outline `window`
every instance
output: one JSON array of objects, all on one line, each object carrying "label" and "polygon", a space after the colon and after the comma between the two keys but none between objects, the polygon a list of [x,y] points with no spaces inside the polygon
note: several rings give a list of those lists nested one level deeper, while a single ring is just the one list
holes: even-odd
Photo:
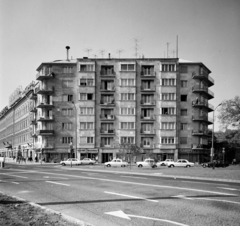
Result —
[{"label": "window", "polygon": [[88,71],[94,71],[94,65],[92,64],[85,64],[87,65],[81,64],[80,67],[79,71],[80,70],[82,72],[88,72],[86,71],[90,72]]},{"label": "window", "polygon": [[175,122],[162,122],[162,123],[161,127],[162,125],[161,129],[164,130],[171,130],[175,129]]},{"label": "window", "polygon": [[69,88],[73,87],[73,80],[63,80],[63,88]]},{"label": "window", "polygon": [[180,144],[187,144],[187,137],[180,137]]},{"label": "window", "polygon": [[80,79],[79,85],[82,86],[93,86],[94,82],[93,84],[93,79]]},{"label": "window", "polygon": [[93,115],[94,113],[94,108],[92,107],[80,107],[80,114],[85,115]]},{"label": "window", "polygon": [[162,71],[171,71],[169,72],[174,71],[175,71],[175,64],[162,64]]},{"label": "window", "polygon": [[67,130],[72,130],[73,126],[73,124],[71,123],[62,123],[62,129]]},{"label": "window", "polygon": [[120,82],[122,83],[120,83],[122,87],[123,86],[135,86],[135,79],[121,79],[121,81]]},{"label": "window", "polygon": [[175,79],[162,79],[162,86],[175,86]]},{"label": "window", "polygon": [[182,66],[180,67],[181,73],[188,73],[188,67],[186,66]]},{"label": "window", "polygon": [[73,101],[73,95],[63,95],[63,101],[65,101],[69,102]]},{"label": "window", "polygon": [[131,107],[126,108],[128,107],[124,108],[120,108],[120,114],[123,115],[135,115],[135,108]]},{"label": "window", "polygon": [[175,142],[174,141],[174,137],[162,137],[161,139],[161,143],[164,144],[174,144]]},{"label": "window", "polygon": [[187,123],[181,123],[180,126],[180,130],[187,130]]},{"label": "window", "polygon": [[135,142],[134,141],[134,137],[121,137],[121,143],[127,143],[134,144]]},{"label": "window", "polygon": [[87,144],[93,144],[94,140],[93,142],[93,137],[87,137]]},{"label": "window", "polygon": [[175,108],[162,108],[162,114],[165,115],[175,115],[176,113],[175,112]]},{"label": "window", "polygon": [[79,100],[93,100],[93,94],[91,93],[80,93],[79,96]]},{"label": "window", "polygon": [[182,116],[187,116],[187,109],[181,109],[180,114]]},{"label": "window", "polygon": [[135,69],[135,64],[121,64],[121,71],[134,71]]},{"label": "window", "polygon": [[181,80],[181,88],[186,88],[188,84],[187,80]]},{"label": "window", "polygon": [[65,144],[69,144],[73,142],[73,137],[62,137],[62,143]]},{"label": "window", "polygon": [[186,102],[187,100],[187,95],[181,95],[181,100],[182,102]]},{"label": "window", "polygon": [[176,99],[175,96],[176,96],[175,93],[162,93],[162,100],[175,100]]},{"label": "window", "polygon": [[114,66],[109,65],[111,66],[107,65],[109,66],[103,65],[105,66],[101,66],[101,73],[100,71],[101,75],[110,76],[114,75]]},{"label": "window", "polygon": [[62,114],[66,116],[70,116],[73,115],[73,109],[69,108],[70,109],[62,109]]},{"label": "window", "polygon": [[135,129],[135,122],[122,122],[120,123],[121,127],[120,125],[121,129]]},{"label": "window", "polygon": [[92,122],[80,122],[80,129],[94,129],[94,123]]},{"label": "window", "polygon": [[64,67],[63,69],[63,73],[72,73],[72,69],[74,68],[71,67]]},{"label": "window", "polygon": [[121,100],[135,100],[135,94],[133,93],[121,93]]}]

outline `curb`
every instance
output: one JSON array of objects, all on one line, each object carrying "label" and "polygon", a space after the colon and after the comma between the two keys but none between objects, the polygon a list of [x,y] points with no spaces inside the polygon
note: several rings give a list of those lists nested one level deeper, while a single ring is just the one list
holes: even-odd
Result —
[{"label": "curb", "polygon": [[9,197],[15,198],[16,200],[25,202],[26,203],[27,203],[32,206],[35,207],[39,208],[51,214],[56,214],[60,215],[63,219],[68,221],[72,223],[78,224],[80,226],[95,226],[91,224],[77,219],[68,215],[62,213],[45,207],[32,202],[30,202],[26,200],[16,196],[11,196],[7,194],[0,191],[0,193]]}]

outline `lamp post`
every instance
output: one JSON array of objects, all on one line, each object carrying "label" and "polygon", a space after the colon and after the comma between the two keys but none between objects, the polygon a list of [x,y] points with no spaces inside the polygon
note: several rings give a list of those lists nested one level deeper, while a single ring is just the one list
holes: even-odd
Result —
[{"label": "lamp post", "polygon": [[213,162],[214,150],[214,116],[215,118],[214,114],[216,109],[221,105],[223,104],[221,103],[218,105],[217,106],[213,111],[213,124],[212,137],[212,141],[211,156],[211,162]]},{"label": "lamp post", "polygon": [[225,161],[225,149],[224,146],[222,151],[223,155],[223,165]]},{"label": "lamp post", "polygon": [[[75,158],[77,158],[77,109],[75,104],[73,100],[72,102],[73,103],[75,110]],[[80,157],[81,159],[81,155],[80,153]]]}]

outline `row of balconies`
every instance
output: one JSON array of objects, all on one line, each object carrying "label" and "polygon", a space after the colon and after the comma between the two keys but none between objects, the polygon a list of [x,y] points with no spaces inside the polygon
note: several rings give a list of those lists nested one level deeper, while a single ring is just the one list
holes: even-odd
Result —
[{"label": "row of balconies", "polygon": [[214,85],[214,79],[209,75],[205,72],[198,71],[200,72],[193,72],[192,74],[192,78],[194,79],[203,80],[208,83],[208,85],[209,87],[213,85]]},{"label": "row of balconies", "polygon": [[198,85],[200,86],[193,86],[192,88],[192,92],[194,93],[198,93],[205,94],[208,98],[209,99],[215,98],[214,97],[214,93],[207,88],[209,87]]},{"label": "row of balconies", "polygon": [[[156,87],[154,86],[147,87],[143,86],[141,86],[141,91],[144,92],[154,92],[156,91]],[[103,92],[115,92],[116,89],[114,85],[113,87],[100,87],[100,91]]]}]

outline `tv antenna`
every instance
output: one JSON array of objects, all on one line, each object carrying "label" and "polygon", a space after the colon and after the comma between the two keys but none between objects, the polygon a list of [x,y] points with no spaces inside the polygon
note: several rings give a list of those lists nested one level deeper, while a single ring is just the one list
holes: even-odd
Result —
[{"label": "tv antenna", "polygon": [[91,48],[87,48],[83,50],[88,53],[88,58],[89,56],[89,52],[93,51],[92,50]]},{"label": "tv antenna", "polygon": [[102,59],[104,56],[105,50],[103,49],[102,49],[98,52],[102,55]]},{"label": "tv antenna", "polygon": [[120,59],[120,55],[123,51],[123,49],[119,49],[116,51],[119,55],[119,59]]},{"label": "tv antenna", "polygon": [[168,54],[169,44],[171,44],[167,42],[166,46],[167,44],[167,57],[168,59]]},{"label": "tv antenna", "polygon": [[139,44],[139,39],[137,38],[135,38],[133,39],[135,43],[135,48],[134,46],[135,52],[135,56],[137,59],[138,55],[138,52],[139,46],[138,42]]}]

